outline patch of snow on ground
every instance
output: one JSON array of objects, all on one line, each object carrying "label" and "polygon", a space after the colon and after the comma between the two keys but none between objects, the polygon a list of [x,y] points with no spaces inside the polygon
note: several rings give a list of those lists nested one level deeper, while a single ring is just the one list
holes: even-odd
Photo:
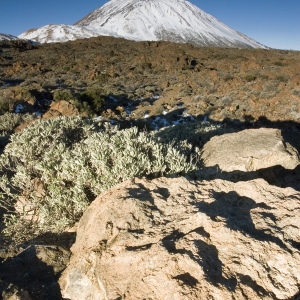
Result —
[{"label": "patch of snow on ground", "polygon": [[52,102],[52,100],[46,99],[45,98],[44,102],[48,107]]},{"label": "patch of snow on ground", "polygon": [[170,126],[171,125],[166,119],[158,117],[156,117],[154,121],[151,124],[151,128],[156,129],[154,130],[158,130],[164,127]]},{"label": "patch of snow on ground", "polygon": [[43,112],[39,111],[36,111],[35,114],[36,116],[40,116],[43,115]]},{"label": "patch of snow on ground", "polygon": [[112,96],[110,94],[109,99],[110,99],[114,101],[115,102],[119,101],[118,100]]},{"label": "patch of snow on ground", "polygon": [[24,106],[22,104],[18,104],[15,110],[15,113],[20,113],[24,110]]},{"label": "patch of snow on ground", "polygon": [[103,117],[102,116],[98,116],[95,118],[94,119],[96,122],[101,121]]},{"label": "patch of snow on ground", "polygon": [[178,119],[180,120],[174,121],[172,123],[173,125],[184,124],[186,123],[184,119],[182,118]]},{"label": "patch of snow on ground", "polygon": [[125,111],[129,117],[131,114],[131,112],[129,108],[127,107],[125,107]]}]

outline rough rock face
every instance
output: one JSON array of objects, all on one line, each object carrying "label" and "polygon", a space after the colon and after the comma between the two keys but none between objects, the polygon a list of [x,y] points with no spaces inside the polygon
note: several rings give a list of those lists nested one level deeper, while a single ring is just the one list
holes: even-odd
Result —
[{"label": "rough rock face", "polygon": [[204,145],[201,157],[206,168],[218,165],[219,170],[226,172],[239,171],[248,172],[279,165],[287,169],[294,169],[300,163],[298,151],[283,140],[280,129],[261,128],[259,129],[252,129],[246,130],[236,133],[227,134],[220,136],[216,136]]},{"label": "rough rock face", "polygon": [[151,181],[140,179],[125,182],[109,190],[97,198],[86,211],[79,224],[76,241],[72,248],[73,255],[69,265],[59,280],[63,297],[71,299],[162,299],[167,300],[198,299],[288,299],[299,293],[300,277],[300,225],[299,221],[300,203],[300,194],[292,188],[283,189],[269,185],[262,179],[235,183],[218,179],[210,181],[194,181],[183,178],[162,178]]},{"label": "rough rock face", "polygon": [[66,101],[62,100],[63,101],[55,102],[51,103],[51,110],[52,112],[48,114],[45,118],[49,118],[50,116],[54,114],[55,116],[55,111],[65,116],[70,116],[79,115],[78,109],[73,105],[70,103]]}]

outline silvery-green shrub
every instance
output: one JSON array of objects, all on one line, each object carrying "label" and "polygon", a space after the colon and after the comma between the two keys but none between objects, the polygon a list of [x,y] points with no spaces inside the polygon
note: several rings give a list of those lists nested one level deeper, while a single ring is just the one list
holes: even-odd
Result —
[{"label": "silvery-green shrub", "polygon": [[0,149],[2,152],[2,148],[9,142],[9,138],[15,128],[19,125],[25,122],[31,121],[31,120],[35,119],[35,116],[31,114],[27,113],[27,114],[12,113],[6,112],[5,114],[1,115],[0,116]]},{"label": "silvery-green shrub", "polygon": [[[38,121],[21,132],[11,136],[11,143],[7,145],[0,161],[0,173],[2,180],[0,187],[0,205],[7,210],[5,233],[11,235],[23,228],[25,223],[35,233],[48,231],[59,232],[72,225],[78,220],[91,201],[100,193],[127,179],[145,176],[152,177],[165,176],[175,176],[186,173],[194,169],[195,165],[187,160],[186,156],[179,149],[150,133],[140,132],[135,128],[120,130],[109,125],[100,127],[94,120],[77,117],[62,117],[45,121]],[[36,190],[35,183],[38,179],[42,188],[42,192]],[[17,203],[19,208],[17,212],[13,210]]]},{"label": "silvery-green shrub", "polygon": [[26,114],[12,113],[6,112],[5,114],[1,115],[0,116],[0,132],[6,132],[11,131],[17,126],[24,122],[26,122],[34,119],[35,118],[34,115],[28,113]]}]

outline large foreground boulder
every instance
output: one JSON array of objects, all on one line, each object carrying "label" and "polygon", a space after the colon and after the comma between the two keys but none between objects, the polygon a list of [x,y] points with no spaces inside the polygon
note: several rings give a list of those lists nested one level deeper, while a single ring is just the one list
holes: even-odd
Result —
[{"label": "large foreground boulder", "polygon": [[60,278],[60,284],[63,297],[70,299],[87,299],[91,300],[114,299],[159,299],[163,300],[210,299],[289,299],[299,293],[300,279],[300,194],[291,188],[284,189],[272,186],[262,179],[235,183],[218,179],[211,181],[191,181],[184,178],[171,179],[161,178],[150,181],[139,179],[125,182],[109,190],[97,198],[86,211],[79,223],[76,241],[72,248],[72,257],[69,265]]}]

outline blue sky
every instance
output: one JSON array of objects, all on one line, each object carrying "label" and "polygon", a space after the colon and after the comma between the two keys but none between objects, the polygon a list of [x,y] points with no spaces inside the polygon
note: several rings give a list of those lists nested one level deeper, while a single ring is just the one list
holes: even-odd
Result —
[{"label": "blue sky", "polygon": [[[245,34],[261,43],[274,48],[300,50],[300,0],[189,0],[194,4],[232,28]],[[18,35],[31,28],[37,28],[49,24],[73,24],[93,10],[108,2],[104,0],[53,0],[49,1],[33,0],[1,0],[0,21],[0,33],[9,33],[14,35]]]}]

